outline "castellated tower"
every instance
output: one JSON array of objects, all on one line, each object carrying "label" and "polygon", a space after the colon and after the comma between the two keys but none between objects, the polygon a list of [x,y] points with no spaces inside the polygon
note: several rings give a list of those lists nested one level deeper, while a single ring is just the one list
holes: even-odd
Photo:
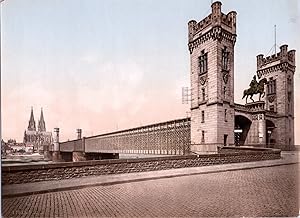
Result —
[{"label": "castellated tower", "polygon": [[285,150],[290,150],[294,148],[294,83],[295,61],[295,50],[288,51],[288,45],[282,45],[279,52],[271,56],[265,57],[261,54],[257,56],[257,75],[259,79],[266,78],[268,82],[265,88],[266,95],[264,100],[265,102],[265,109],[271,114],[266,121],[266,126],[268,133],[272,135],[269,138],[273,141],[265,142],[268,144],[274,144],[278,148]]},{"label": "castellated tower", "polygon": [[221,10],[221,2],[215,2],[211,5],[212,9],[212,13],[198,23],[193,20],[189,21],[188,26],[188,44],[190,55],[191,97],[191,152],[216,152],[218,146],[234,145],[234,47],[236,39],[236,12],[232,11],[227,14],[223,14]]}]

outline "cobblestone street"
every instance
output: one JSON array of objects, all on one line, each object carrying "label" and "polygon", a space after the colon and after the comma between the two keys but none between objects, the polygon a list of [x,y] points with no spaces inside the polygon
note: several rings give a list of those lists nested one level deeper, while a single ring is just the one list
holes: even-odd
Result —
[{"label": "cobblestone street", "polygon": [[95,217],[104,216],[109,217],[113,216],[130,217],[153,216],[180,216],[184,217],[189,216],[215,217],[226,216],[234,217],[247,216],[268,216],[298,216],[299,197],[297,194],[299,169],[297,164],[288,165],[215,173],[196,175],[129,183],[107,186],[92,187],[70,191],[66,191],[3,199],[2,204],[2,215],[5,217]]}]

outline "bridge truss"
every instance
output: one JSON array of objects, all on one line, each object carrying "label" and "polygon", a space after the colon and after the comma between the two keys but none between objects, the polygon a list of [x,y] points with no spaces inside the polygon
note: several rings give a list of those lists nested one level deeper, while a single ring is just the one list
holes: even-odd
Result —
[{"label": "bridge truss", "polygon": [[189,153],[190,149],[190,118],[185,118],[144,126],[105,134],[84,138],[84,147],[85,152],[120,153],[131,153],[154,154],[180,155]]}]

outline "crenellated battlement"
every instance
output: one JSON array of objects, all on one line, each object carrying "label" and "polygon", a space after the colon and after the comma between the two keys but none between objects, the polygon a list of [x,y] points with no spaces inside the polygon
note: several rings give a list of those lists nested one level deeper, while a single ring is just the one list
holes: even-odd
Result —
[{"label": "crenellated battlement", "polygon": [[231,27],[236,25],[236,19],[235,21],[236,16],[236,12],[232,11],[230,12],[226,15],[222,13],[222,17],[221,22],[229,27]]},{"label": "crenellated battlement", "polygon": [[198,23],[194,20],[192,20],[188,22],[189,39],[190,42],[194,40],[194,36],[198,33],[203,31],[204,30],[208,27],[216,27],[214,26],[222,27],[229,32],[233,33],[234,35],[236,32],[236,12],[232,11],[227,14],[222,13],[221,11],[221,7],[222,3],[218,1],[216,2],[215,2],[211,5],[212,9],[212,11],[209,15],[199,22]]},{"label": "crenellated battlement", "polygon": [[280,47],[280,52],[277,53],[270,56],[264,57],[264,55],[262,54],[257,55],[257,70],[267,67],[273,63],[277,62],[279,63],[277,64],[286,62],[288,63],[292,66],[295,66],[295,50],[292,50],[288,51],[288,45],[283,45],[281,46]]},{"label": "crenellated battlement", "polygon": [[211,15],[209,15],[198,23],[194,20],[189,21],[188,25],[189,35],[189,41],[193,40],[193,36],[197,33],[203,30],[207,27],[211,25],[212,23]]}]

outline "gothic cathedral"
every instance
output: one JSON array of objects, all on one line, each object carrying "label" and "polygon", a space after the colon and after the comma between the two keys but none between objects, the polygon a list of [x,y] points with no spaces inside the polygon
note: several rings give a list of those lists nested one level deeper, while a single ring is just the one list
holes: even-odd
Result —
[{"label": "gothic cathedral", "polygon": [[24,134],[24,138],[23,142],[27,145],[33,145],[34,151],[35,152],[43,153],[45,145],[46,146],[48,146],[52,144],[52,133],[46,131],[46,125],[44,119],[43,112],[42,108],[41,111],[40,118],[38,123],[38,127],[36,130],[36,124],[34,118],[33,112],[33,108],[31,108],[31,111],[29,123],[27,130],[25,130]]}]

